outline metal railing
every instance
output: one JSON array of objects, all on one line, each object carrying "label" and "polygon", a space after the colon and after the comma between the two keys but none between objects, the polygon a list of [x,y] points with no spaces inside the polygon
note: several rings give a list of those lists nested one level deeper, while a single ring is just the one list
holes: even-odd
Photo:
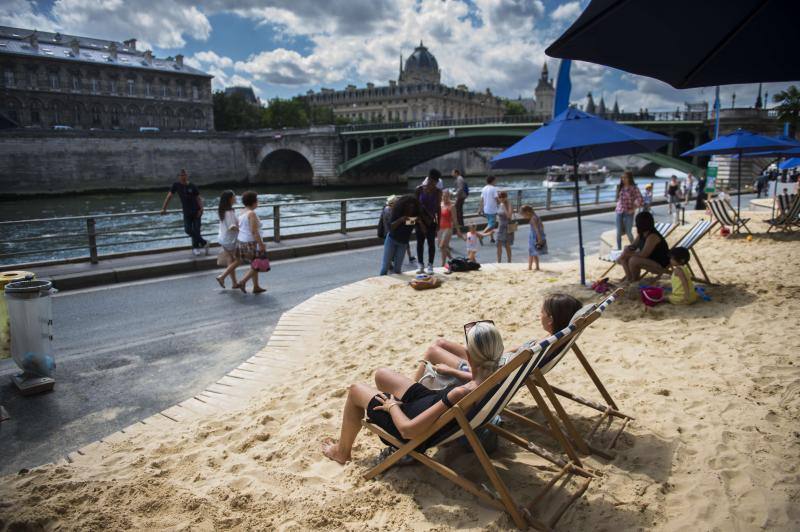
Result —
[{"label": "metal railing", "polygon": [[[183,231],[182,210],[170,210],[164,215],[157,211],[0,221],[0,262],[5,266],[23,263],[26,259],[29,263],[97,262],[107,259],[131,255],[188,249],[186,236]],[[385,203],[385,196],[265,204],[260,204],[256,210],[262,222],[262,235],[266,241],[278,242],[287,239],[357,231],[376,227]],[[573,186],[563,187],[505,188],[516,211],[525,203],[539,209],[550,209],[575,205],[575,195]],[[615,201],[616,185],[583,185],[579,188],[581,204],[588,205]],[[216,210],[209,207],[202,218],[201,231],[204,238],[215,241],[219,222]],[[480,194],[475,189],[465,202],[464,211],[467,217],[477,215]]]}]

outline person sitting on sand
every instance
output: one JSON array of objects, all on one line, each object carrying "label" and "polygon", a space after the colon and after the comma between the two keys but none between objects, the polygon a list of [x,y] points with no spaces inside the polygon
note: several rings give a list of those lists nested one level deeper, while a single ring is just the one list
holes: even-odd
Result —
[{"label": "person sitting on sand", "polygon": [[342,464],[351,460],[352,447],[361,428],[361,422],[366,412],[368,419],[399,439],[409,440],[419,436],[451,407],[476,388],[497,369],[503,350],[502,338],[496,327],[491,322],[479,321],[464,325],[467,347],[465,352],[471,378],[463,384],[456,384],[437,391],[431,390],[388,368],[379,368],[375,374],[376,388],[365,384],[350,385],[344,409],[339,442],[327,437],[323,442],[322,449],[324,456]]},{"label": "person sitting on sand", "polygon": [[625,269],[625,282],[637,282],[641,277],[642,270],[658,275],[668,273],[667,268],[670,262],[669,253],[669,248],[663,236],[656,231],[653,215],[649,212],[640,212],[635,219],[635,224],[637,231],[637,236],[632,245],[626,247],[616,261]]},{"label": "person sitting on sand", "polygon": [[[421,362],[415,374],[414,380],[418,382],[425,373],[426,362],[433,364],[438,374],[445,376],[452,376],[464,381],[469,381],[472,377],[467,359],[467,348],[459,343],[443,339],[438,339],[426,349]],[[540,322],[544,330],[550,335],[568,326],[575,313],[583,307],[582,303],[572,296],[565,294],[551,294],[545,298],[540,310]]]},{"label": "person sitting on sand", "polygon": [[672,291],[668,298],[671,304],[676,304],[687,305],[695,303],[698,298],[692,278],[692,274],[688,264],[690,257],[689,251],[683,247],[674,247],[669,252],[672,269],[672,275],[671,279]]}]

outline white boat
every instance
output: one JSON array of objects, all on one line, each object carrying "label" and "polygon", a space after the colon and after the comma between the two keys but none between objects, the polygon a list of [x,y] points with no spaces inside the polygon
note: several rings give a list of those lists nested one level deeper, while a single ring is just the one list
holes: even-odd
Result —
[{"label": "white boat", "polygon": [[[574,186],[574,180],[573,175],[574,169],[572,165],[553,165],[548,168],[546,178],[542,185],[549,188],[557,188]],[[578,169],[579,182],[582,184],[600,184],[604,183],[609,174],[607,167],[598,165],[592,162],[580,163]]]}]

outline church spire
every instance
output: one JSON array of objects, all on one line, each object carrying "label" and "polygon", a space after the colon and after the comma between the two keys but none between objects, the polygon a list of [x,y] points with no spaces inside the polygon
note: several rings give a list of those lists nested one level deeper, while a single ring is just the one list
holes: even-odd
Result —
[{"label": "church spire", "polygon": [[547,82],[549,77],[547,62],[546,59],[543,64],[543,65],[541,73],[541,79]]},{"label": "church spire", "polygon": [[763,106],[762,93],[762,85],[763,84],[759,83],[758,91],[758,95],[755,104],[755,108],[760,110]]}]

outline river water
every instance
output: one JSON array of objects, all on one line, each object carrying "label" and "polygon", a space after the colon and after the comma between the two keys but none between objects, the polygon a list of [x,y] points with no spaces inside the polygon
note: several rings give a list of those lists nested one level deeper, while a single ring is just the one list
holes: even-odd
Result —
[{"label": "river water", "polygon": [[[49,219],[43,222],[29,221],[11,224],[0,224],[0,263],[4,267],[20,263],[86,257],[88,253],[87,221],[83,218],[51,220],[57,218],[95,216],[99,255],[187,245],[189,241],[183,232],[181,213],[157,214],[133,214],[160,210],[166,193],[166,186],[164,191],[122,192],[18,199],[0,202],[0,222],[16,220]],[[252,186],[259,194],[259,215],[263,219],[264,235],[274,235],[273,205],[280,204],[280,233],[282,237],[305,233],[339,229],[341,222],[341,202],[342,198],[365,198],[347,202],[347,229],[375,227],[385,196],[412,192],[420,180],[410,180],[407,185],[348,188],[322,189],[305,186]],[[542,206],[545,202],[546,190],[542,183],[542,176],[515,176],[498,177],[497,185],[501,188],[520,189],[519,202]],[[200,187],[207,207],[203,221],[203,233],[209,241],[215,242],[218,223],[216,215],[217,200],[224,187]],[[483,178],[467,178],[471,193],[464,211],[468,213],[476,211],[480,188],[485,184]],[[566,205],[572,202],[571,190],[557,189],[552,192],[552,205]],[[596,198],[595,186],[581,188],[581,203],[593,203]],[[613,199],[615,180],[601,188],[601,202]],[[169,209],[180,209],[179,199],[174,197]],[[660,178],[639,179],[640,185]],[[453,186],[453,179],[447,178],[444,186]],[[237,195],[246,190],[243,186],[236,189]],[[518,199],[515,191],[510,197],[515,203]],[[105,217],[111,214],[126,214],[125,216]],[[656,194],[664,185],[655,185]]]}]

